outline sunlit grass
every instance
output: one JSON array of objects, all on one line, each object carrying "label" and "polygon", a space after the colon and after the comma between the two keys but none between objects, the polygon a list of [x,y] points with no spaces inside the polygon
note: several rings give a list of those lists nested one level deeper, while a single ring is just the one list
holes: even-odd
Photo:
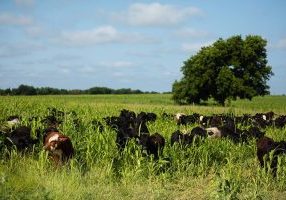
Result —
[{"label": "sunlit grass", "polygon": [[[2,149],[0,156],[0,199],[284,199],[286,195],[286,158],[282,156],[279,161],[278,175],[275,179],[267,172],[260,169],[256,156],[255,141],[252,141],[248,144],[235,144],[227,140],[210,140],[185,148],[178,145],[170,146],[170,135],[178,128],[172,120],[163,120],[160,116],[163,112],[172,113],[180,112],[191,113],[195,112],[204,114],[223,113],[234,113],[238,115],[245,113],[267,112],[271,110],[278,114],[286,114],[286,97],[280,96],[255,97],[252,102],[245,100],[240,100],[233,102],[227,107],[220,107],[211,102],[207,105],[201,106],[182,106],[174,105],[170,95],[152,94],[148,95],[98,95],[66,96],[0,97],[0,120],[12,115],[22,115],[22,124],[27,125],[31,123],[27,120],[34,115],[40,118],[32,123],[32,132],[35,136],[35,129],[43,126],[39,121],[48,114],[47,107],[53,106],[62,111],[76,111],[81,124],[78,128],[73,125],[73,116],[67,115],[64,124],[59,127],[61,131],[70,137],[76,150],[76,155],[67,166],[56,168],[49,161],[41,145],[36,146],[32,153],[20,154],[14,151],[9,153]],[[115,132],[107,127],[102,133],[92,128],[91,122],[94,118],[101,121],[104,116],[118,115],[123,108],[138,112],[142,111],[155,112],[159,117],[158,121],[149,124],[149,129],[152,133],[159,132],[165,137],[167,143],[160,161],[154,161],[152,157],[144,157],[134,141],[130,141],[126,149],[120,154],[117,149],[115,142]],[[266,129],[266,135],[271,137],[275,140],[286,140],[286,129],[275,129],[271,127]],[[191,130],[192,126],[180,127],[181,130]]]}]

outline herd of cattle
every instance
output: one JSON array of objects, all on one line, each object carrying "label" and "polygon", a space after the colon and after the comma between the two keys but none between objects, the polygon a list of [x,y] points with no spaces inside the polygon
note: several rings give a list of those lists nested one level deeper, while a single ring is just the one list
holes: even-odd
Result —
[{"label": "herd of cattle", "polygon": [[[181,113],[174,114],[162,113],[162,120],[175,120],[178,126],[190,125],[195,126],[191,131],[184,133],[178,130],[172,133],[170,140],[170,144],[179,143],[183,148],[189,145],[193,145],[197,138],[203,140],[207,138],[225,138],[229,139],[235,143],[243,143],[247,144],[249,140],[255,139],[257,147],[257,157],[260,163],[261,167],[265,167],[265,161],[270,161],[269,154],[273,151],[273,157],[270,164],[270,167],[274,175],[276,174],[278,160],[277,156],[281,154],[286,154],[286,141],[282,141],[276,142],[272,139],[266,136],[262,130],[269,126],[280,128],[286,127],[286,115],[277,115],[272,112],[258,113],[252,116],[247,114],[241,116],[225,115],[223,114],[219,115],[205,116],[195,113],[188,115]],[[64,123],[64,116],[68,114],[77,116],[75,112],[66,113],[55,108],[48,108],[49,115],[40,120],[45,128],[36,130],[36,138],[31,137],[31,127],[21,125],[21,118],[18,116],[11,116],[3,121],[0,130],[0,147],[5,147],[9,149],[15,148],[20,151],[23,151],[42,141],[44,150],[48,151],[50,157],[56,165],[61,165],[73,157],[75,151],[70,138],[59,131],[58,128],[60,124]],[[155,113],[151,113],[141,112],[137,115],[135,112],[123,109],[118,116],[110,116],[103,118],[102,122],[95,120],[91,121],[92,126],[102,133],[104,130],[104,124],[116,132],[116,144],[119,151],[123,151],[129,140],[134,139],[138,145],[142,146],[142,152],[148,155],[153,155],[155,160],[158,160],[163,151],[166,142],[164,137],[159,133],[151,134],[148,128],[148,123],[156,122],[157,116]],[[75,127],[81,122],[78,118],[74,118]],[[248,127],[243,130],[237,127]]]}]

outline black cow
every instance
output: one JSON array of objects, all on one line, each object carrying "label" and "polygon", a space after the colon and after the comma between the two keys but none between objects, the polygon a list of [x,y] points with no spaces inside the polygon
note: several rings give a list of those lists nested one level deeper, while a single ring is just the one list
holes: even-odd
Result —
[{"label": "black cow", "polygon": [[251,115],[247,114],[242,115],[244,116],[239,116],[235,117],[235,121],[238,123],[239,123],[243,126],[247,126],[252,124],[252,119]]},{"label": "black cow", "polygon": [[152,113],[148,112],[147,115],[147,121],[150,122],[155,122],[157,118],[157,115],[154,113]]},{"label": "black cow", "polygon": [[57,128],[63,121],[57,118],[53,115],[49,115],[45,117],[40,121],[47,127],[52,127]]},{"label": "black cow", "polygon": [[171,136],[171,145],[174,145],[175,142],[179,143],[184,146],[188,145],[192,143],[192,137],[188,134],[184,134],[180,131],[178,130],[174,132],[173,132]]},{"label": "black cow", "polygon": [[178,126],[179,125],[190,125],[195,123],[198,122],[198,118],[199,118],[195,112],[193,115],[187,115],[183,113],[177,113],[175,116],[175,120]]},{"label": "black cow", "polygon": [[165,145],[165,140],[163,136],[161,134],[157,133],[151,135],[144,133],[138,137],[139,141],[138,142],[143,148],[143,150],[146,150],[148,155],[154,155],[154,159],[157,160],[162,153]]},{"label": "black cow", "polygon": [[118,117],[115,116],[109,117],[104,118],[104,120],[108,126],[109,126],[115,130],[117,134],[116,137],[116,142],[117,146],[120,151],[124,149],[129,139],[135,138],[140,136],[141,133],[149,133],[148,127],[147,126],[147,122],[150,121],[154,121],[155,119],[155,115],[153,114],[142,112],[137,115],[132,111],[127,110],[123,109]]},{"label": "black cow", "polygon": [[198,127],[194,127],[191,131],[191,135],[196,136],[198,136],[202,138],[206,138],[207,136],[207,132],[203,127],[197,126]]},{"label": "black cow", "polygon": [[207,132],[204,128],[197,126],[199,127],[194,127],[191,131],[191,132],[185,134],[178,130],[173,133],[172,132],[171,139],[171,145],[173,145],[176,141],[184,146],[192,144],[194,140],[197,137],[201,137],[199,138],[203,139],[207,137]]},{"label": "black cow", "polygon": [[210,117],[208,125],[211,127],[215,127],[222,126],[223,124],[223,120],[222,116],[214,115]]},{"label": "black cow", "polygon": [[279,128],[283,128],[286,124],[286,115],[282,115],[278,117],[274,120],[274,123],[275,127]]},{"label": "black cow", "polygon": [[256,139],[257,140],[262,137],[264,136],[265,132],[262,132],[257,126],[251,127],[247,130],[241,130],[235,127],[235,125],[231,123],[227,123],[222,126],[218,127],[214,127],[206,128],[207,133],[209,138],[227,138],[231,140],[236,143],[241,142],[247,142],[252,139]]},{"label": "black cow", "polygon": [[[284,154],[286,153],[286,141],[275,142],[274,140],[268,137],[261,137],[257,142],[257,157],[260,163],[261,168],[262,167],[265,167],[266,163],[264,161],[268,162],[270,161],[271,163],[270,164],[270,169],[274,177],[275,176],[276,176],[277,171],[278,157],[279,155]],[[272,159],[271,161],[270,160],[270,155],[269,155],[272,150],[273,152],[274,150]]]},{"label": "black cow", "polygon": [[31,145],[37,144],[39,141],[39,134],[37,134],[37,138],[35,139],[31,137],[31,129],[28,127],[24,126],[20,126],[11,132],[5,135],[6,137],[4,141],[4,144],[9,148],[10,148],[14,146],[16,147],[16,149],[21,151],[29,148],[33,146]]},{"label": "black cow", "polygon": [[257,113],[252,117],[253,121],[252,124],[256,126],[258,126],[262,128],[265,128],[270,125],[271,122],[266,120],[266,115],[263,113]]}]

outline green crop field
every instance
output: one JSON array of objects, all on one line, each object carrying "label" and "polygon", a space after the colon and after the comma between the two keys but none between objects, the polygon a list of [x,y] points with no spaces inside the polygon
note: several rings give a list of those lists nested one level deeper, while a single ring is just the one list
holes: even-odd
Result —
[{"label": "green crop field", "polygon": [[[275,96],[255,97],[253,101],[239,100],[228,103],[226,107],[221,107],[209,102],[201,106],[192,105],[186,106],[179,106],[174,104],[169,94],[146,94],[142,95],[93,95],[65,96],[0,96],[0,118],[2,125],[7,117],[13,115],[18,115],[22,117],[21,124],[31,126],[33,137],[37,128],[44,128],[41,119],[48,115],[47,107],[53,107],[66,112],[75,111],[81,126],[75,127],[73,122],[74,116],[66,114],[64,123],[59,126],[59,130],[70,137],[76,152],[75,156],[66,166],[56,167],[50,162],[41,144],[35,146],[31,152],[21,153],[14,150],[8,153],[3,147],[0,153],[0,199],[97,199],[238,199],[286,199],[286,156],[279,157],[277,177],[273,178],[270,173],[260,168],[256,155],[255,141],[251,141],[247,144],[236,144],[226,139],[209,139],[201,141],[199,145],[183,148],[179,145],[170,146],[170,136],[177,129],[184,131],[191,130],[193,126],[178,127],[174,121],[162,119],[161,114],[165,112],[172,113],[182,112],[189,114],[196,112],[201,114],[232,113],[239,115],[246,113],[254,114],[258,112],[274,111],[278,115],[286,114],[286,96]],[[151,133],[159,132],[166,138],[166,145],[162,156],[157,162],[151,157],[142,156],[141,151],[134,141],[130,141],[121,155],[118,151],[115,142],[116,133],[106,126],[102,133],[92,128],[91,121],[95,119],[103,122],[102,118],[114,115],[118,116],[121,109],[129,109],[137,113],[141,111],[157,113],[158,118],[155,122],[147,124]],[[268,136],[277,141],[286,139],[286,128],[280,129],[269,127],[264,130]],[[34,116],[40,117],[30,123],[28,119]]]}]

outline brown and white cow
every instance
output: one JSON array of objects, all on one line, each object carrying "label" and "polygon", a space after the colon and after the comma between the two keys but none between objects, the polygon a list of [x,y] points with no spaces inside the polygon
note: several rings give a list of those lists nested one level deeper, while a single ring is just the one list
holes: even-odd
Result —
[{"label": "brown and white cow", "polygon": [[69,137],[64,135],[54,128],[49,128],[45,130],[44,141],[44,149],[49,152],[49,154],[50,158],[54,161],[56,165],[61,165],[68,161],[69,159],[73,157],[74,153],[74,149],[72,145],[72,143]]}]

